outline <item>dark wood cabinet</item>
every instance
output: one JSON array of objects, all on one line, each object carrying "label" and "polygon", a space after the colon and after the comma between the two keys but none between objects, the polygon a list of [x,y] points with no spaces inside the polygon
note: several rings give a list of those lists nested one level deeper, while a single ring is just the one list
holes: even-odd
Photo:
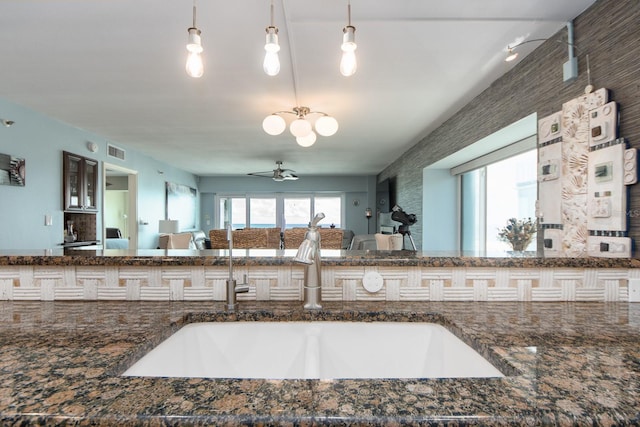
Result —
[{"label": "dark wood cabinet", "polygon": [[94,213],[98,211],[98,190],[97,186],[98,176],[98,161],[64,151],[63,156],[63,210],[68,211]]}]

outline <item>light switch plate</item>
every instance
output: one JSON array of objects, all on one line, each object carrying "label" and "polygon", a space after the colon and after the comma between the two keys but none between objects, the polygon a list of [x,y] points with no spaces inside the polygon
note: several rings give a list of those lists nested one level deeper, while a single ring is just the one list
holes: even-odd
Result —
[{"label": "light switch plate", "polygon": [[628,284],[629,302],[640,302],[640,279],[629,279]]}]

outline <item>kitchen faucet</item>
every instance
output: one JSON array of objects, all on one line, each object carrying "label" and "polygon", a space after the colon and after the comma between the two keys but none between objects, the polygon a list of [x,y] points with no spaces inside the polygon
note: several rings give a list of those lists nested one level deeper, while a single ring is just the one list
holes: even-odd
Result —
[{"label": "kitchen faucet", "polygon": [[304,298],[304,309],[321,309],[320,300],[321,302],[321,271],[320,242],[321,238],[317,225],[325,216],[324,213],[318,213],[312,220],[306,233],[303,241],[299,247],[296,255],[293,259],[294,262],[305,264],[303,292]]},{"label": "kitchen faucet", "polygon": [[232,257],[233,243],[233,236],[232,225],[228,223],[227,230],[227,239],[229,243],[229,277],[227,281],[227,310],[232,311],[236,310],[237,301],[236,297],[238,293],[247,293],[249,290],[249,286],[247,283],[247,277],[245,273],[244,278],[244,283],[240,284],[236,284],[236,281],[233,276],[233,261]]}]

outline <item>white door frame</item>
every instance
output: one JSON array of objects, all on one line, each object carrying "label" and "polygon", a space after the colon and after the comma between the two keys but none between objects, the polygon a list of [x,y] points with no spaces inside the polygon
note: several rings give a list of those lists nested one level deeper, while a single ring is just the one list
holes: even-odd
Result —
[{"label": "white door frame", "polygon": [[[128,194],[129,212],[127,220],[128,229],[130,234],[129,245],[130,249],[138,249],[138,213],[137,215],[138,207],[138,171],[133,170],[109,163],[103,161],[102,180],[103,185],[102,192],[102,214],[103,236],[104,241],[106,237],[105,218],[106,177],[107,175],[107,169],[111,170],[115,170],[119,172],[126,173],[128,177]],[[106,244],[106,241],[102,243]]]}]

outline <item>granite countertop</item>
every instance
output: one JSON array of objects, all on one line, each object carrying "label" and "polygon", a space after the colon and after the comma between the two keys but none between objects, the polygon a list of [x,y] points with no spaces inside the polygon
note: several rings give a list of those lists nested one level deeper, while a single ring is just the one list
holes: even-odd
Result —
[{"label": "granite countertop", "polygon": [[[324,424],[347,425],[431,424],[472,425],[553,424],[570,425],[640,424],[640,304],[618,303],[326,303],[320,312],[304,312],[299,302],[242,302],[238,313],[225,313],[224,303],[84,302],[0,302],[0,425],[48,424],[83,425],[311,425]],[[267,380],[156,378],[120,377],[121,373],[143,354],[183,324],[196,321],[277,320],[331,320],[433,321],[443,324],[488,358],[507,375],[503,378],[460,379],[346,380]],[[400,347],[396,355],[404,357]]]},{"label": "granite countertop", "polygon": [[[503,253],[483,254],[460,252],[379,251],[373,250],[359,251],[322,249],[322,265],[333,266],[455,267],[549,268],[640,268],[640,259],[606,258],[586,257],[582,258],[549,258],[539,257],[534,253],[511,255]],[[70,265],[87,266],[224,266],[228,264],[228,250],[101,250],[48,249],[44,250],[0,250],[0,266],[30,265],[35,266],[65,266]],[[246,266],[256,265],[265,266],[294,265],[293,259],[297,250],[241,249],[233,249],[233,265]]]}]

